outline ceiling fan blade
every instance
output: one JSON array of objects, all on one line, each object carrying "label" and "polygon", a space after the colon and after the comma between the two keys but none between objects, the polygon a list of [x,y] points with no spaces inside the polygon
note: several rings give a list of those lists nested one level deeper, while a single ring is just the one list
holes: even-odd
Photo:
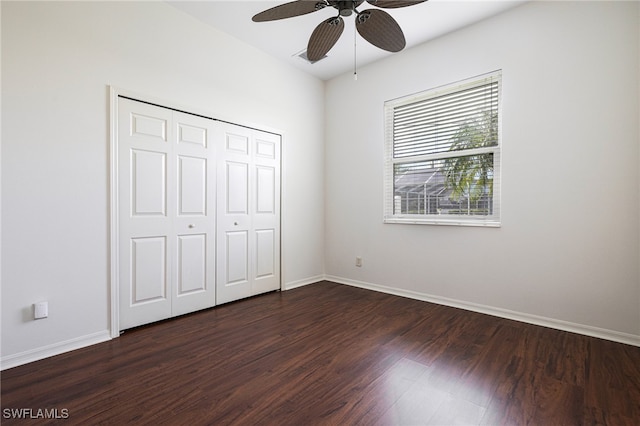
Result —
[{"label": "ceiling fan blade", "polygon": [[255,22],[262,22],[282,19],[294,17],[314,12],[327,6],[329,4],[324,0],[297,0],[291,2],[276,6],[259,13],[253,16],[252,19]]},{"label": "ceiling fan blade", "polygon": [[356,27],[359,34],[366,40],[375,46],[387,51],[394,52],[398,52],[404,48],[406,43],[402,30],[396,21],[389,14],[384,11],[375,9],[369,9],[360,13],[356,18]]},{"label": "ceiling fan blade", "polygon": [[311,61],[318,61],[333,47],[340,37],[344,29],[344,20],[339,16],[330,18],[324,21],[315,28],[309,40],[307,50],[307,58]]},{"label": "ceiling fan blade", "polygon": [[410,6],[428,1],[426,0],[367,0],[367,2],[375,6],[382,8],[398,8]]}]

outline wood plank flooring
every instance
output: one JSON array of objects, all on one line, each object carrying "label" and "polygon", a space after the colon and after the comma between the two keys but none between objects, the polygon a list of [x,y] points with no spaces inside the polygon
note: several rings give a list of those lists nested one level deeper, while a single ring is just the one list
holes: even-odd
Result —
[{"label": "wood plank flooring", "polygon": [[15,409],[31,409],[30,417],[37,417],[39,408],[68,418],[57,424],[296,425],[596,425],[640,425],[640,348],[328,282],[323,282],[280,293],[271,293],[125,332],[117,339],[1,372],[2,424],[45,424],[48,420],[8,418]]}]

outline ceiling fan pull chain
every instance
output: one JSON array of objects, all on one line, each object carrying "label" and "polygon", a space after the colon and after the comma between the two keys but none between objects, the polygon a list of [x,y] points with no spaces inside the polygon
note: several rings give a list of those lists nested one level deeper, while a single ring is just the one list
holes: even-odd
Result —
[{"label": "ceiling fan pull chain", "polygon": [[355,24],[354,27],[354,81],[357,81],[357,30]]}]

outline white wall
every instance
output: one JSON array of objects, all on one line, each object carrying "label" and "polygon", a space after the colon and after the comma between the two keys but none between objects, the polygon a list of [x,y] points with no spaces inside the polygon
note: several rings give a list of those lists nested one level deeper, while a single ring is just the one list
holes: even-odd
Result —
[{"label": "white wall", "polygon": [[[163,2],[12,2],[2,1],[2,318],[2,366],[104,339],[109,325],[109,84],[167,101],[219,118],[283,132],[283,209],[282,273],[285,287],[307,282],[323,274],[323,121],[324,83],[277,61],[240,42],[210,28]],[[49,300],[49,319],[32,321],[32,302]]]},{"label": "white wall", "polygon": [[[328,82],[326,92],[326,214],[325,267],[328,277],[338,281],[562,327],[640,344],[639,207],[639,15],[637,2],[533,2],[360,69],[355,82],[349,73]],[[492,228],[383,224],[382,178],[383,174],[383,101],[497,70],[503,71],[502,228]],[[355,267],[354,257],[363,256],[363,268]]]}]

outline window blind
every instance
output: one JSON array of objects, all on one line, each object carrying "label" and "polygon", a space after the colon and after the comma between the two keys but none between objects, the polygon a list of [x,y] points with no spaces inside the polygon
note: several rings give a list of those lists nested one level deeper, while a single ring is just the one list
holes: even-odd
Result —
[{"label": "window blind", "polygon": [[[494,81],[480,86],[417,101],[406,105],[398,106],[393,109],[393,157],[397,158],[438,153],[454,150],[467,149],[476,147],[498,145],[497,132],[493,132],[490,123],[482,123],[498,112],[498,82]],[[477,146],[465,147],[451,147],[455,136],[461,132],[465,125],[471,133],[471,139],[478,142]]]}]

